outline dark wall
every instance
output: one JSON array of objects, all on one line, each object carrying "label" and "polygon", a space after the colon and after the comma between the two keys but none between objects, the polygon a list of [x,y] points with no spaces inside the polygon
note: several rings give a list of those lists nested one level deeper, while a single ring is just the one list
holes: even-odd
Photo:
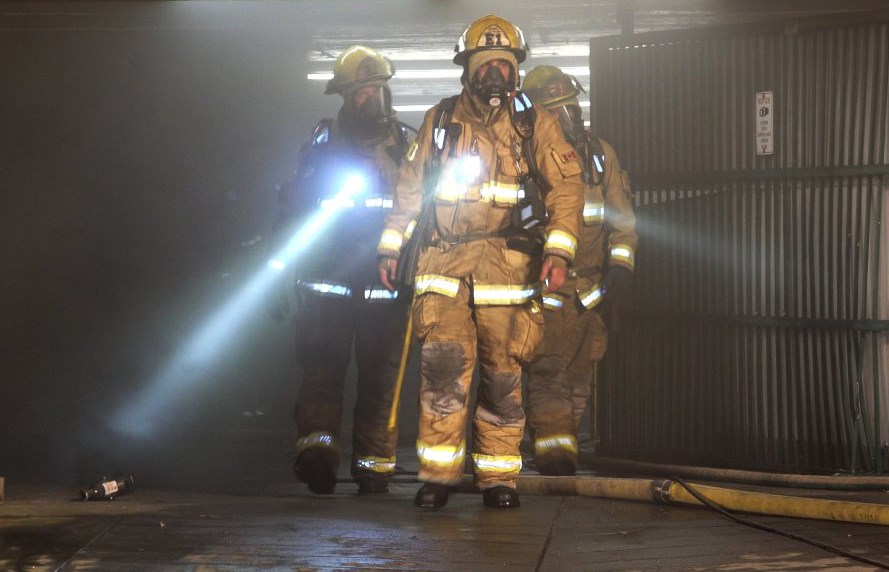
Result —
[{"label": "dark wall", "polygon": [[[274,14],[250,22],[241,10],[229,6],[230,14],[208,14],[214,7],[201,2],[192,10],[184,3],[65,3],[30,15],[28,5],[4,8],[0,33],[0,259],[5,272],[0,284],[1,388],[0,475],[43,474],[67,476],[108,448],[128,449],[107,427],[113,413],[143,390],[212,311],[236,292],[264,261],[263,242],[275,210],[274,186],[291,172],[296,151],[319,117],[334,114],[339,102],[305,81],[311,20],[272,25]],[[287,330],[274,328],[260,312],[234,328],[234,343],[212,364],[203,363],[185,376],[181,394],[173,396],[163,430],[177,426],[210,427],[243,422],[242,411],[256,411],[286,419],[295,391]]]}]

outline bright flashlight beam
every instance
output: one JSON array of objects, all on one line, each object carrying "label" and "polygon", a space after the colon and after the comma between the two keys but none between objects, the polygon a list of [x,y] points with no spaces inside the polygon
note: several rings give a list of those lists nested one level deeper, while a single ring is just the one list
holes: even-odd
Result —
[{"label": "bright flashlight beam", "polygon": [[[156,423],[180,396],[186,388],[193,387],[208,379],[213,360],[227,349],[248,317],[254,315],[261,303],[269,293],[272,286],[282,279],[282,270],[298,259],[331,221],[340,209],[322,209],[302,225],[280,252],[198,329],[185,345],[146,388],[132,401],[116,413],[112,421],[112,427],[119,432],[137,437],[145,437],[153,433]],[[358,175],[347,178],[342,190],[334,199],[338,203],[343,203],[364,188],[364,179]]]}]

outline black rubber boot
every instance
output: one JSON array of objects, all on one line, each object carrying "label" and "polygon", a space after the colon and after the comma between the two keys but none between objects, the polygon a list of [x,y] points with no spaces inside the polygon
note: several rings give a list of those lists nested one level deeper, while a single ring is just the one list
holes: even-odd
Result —
[{"label": "black rubber boot", "polygon": [[451,487],[436,483],[426,482],[419,490],[414,501],[415,506],[423,508],[439,508],[445,506],[448,500]]},{"label": "black rubber boot", "polygon": [[336,474],[334,469],[327,459],[323,451],[309,448],[298,455],[293,468],[295,474],[299,480],[306,483],[310,491],[316,494],[333,494],[336,484]]},{"label": "black rubber boot", "polygon": [[371,476],[355,478],[358,486],[358,494],[371,494],[384,493],[388,492],[388,482],[384,477]]},{"label": "black rubber boot", "polygon": [[542,463],[538,462],[538,470],[541,475],[554,476],[573,476],[576,472],[576,467],[574,463],[568,460],[563,459]]},{"label": "black rubber boot", "polygon": [[484,506],[494,508],[515,508],[520,506],[520,502],[518,494],[515,489],[505,486],[497,486],[483,491],[483,500]]}]

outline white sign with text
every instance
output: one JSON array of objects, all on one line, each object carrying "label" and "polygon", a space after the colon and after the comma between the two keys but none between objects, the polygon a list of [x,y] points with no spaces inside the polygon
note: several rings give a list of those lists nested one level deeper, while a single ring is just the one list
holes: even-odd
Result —
[{"label": "white sign with text", "polygon": [[774,99],[772,91],[756,92],[755,119],[756,123],[755,132],[755,146],[757,155],[772,155],[774,151],[773,104]]}]

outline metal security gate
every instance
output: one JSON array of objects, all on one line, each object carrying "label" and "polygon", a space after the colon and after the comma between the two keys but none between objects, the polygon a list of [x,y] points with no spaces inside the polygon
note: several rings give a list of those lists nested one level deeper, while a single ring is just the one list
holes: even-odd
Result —
[{"label": "metal security gate", "polygon": [[640,238],[633,302],[625,309],[598,374],[598,454],[639,460],[795,472],[886,471],[889,434],[889,230],[883,221],[889,221],[889,13],[881,11],[860,22],[811,21],[594,39],[591,43],[591,119],[595,132],[612,143],[633,180]]}]

